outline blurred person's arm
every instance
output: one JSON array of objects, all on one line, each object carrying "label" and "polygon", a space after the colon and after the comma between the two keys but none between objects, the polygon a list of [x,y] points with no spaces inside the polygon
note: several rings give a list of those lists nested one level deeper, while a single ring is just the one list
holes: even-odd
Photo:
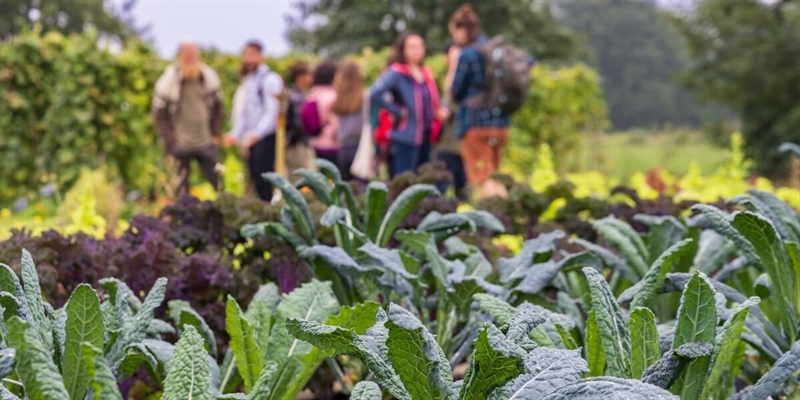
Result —
[{"label": "blurred person's arm", "polygon": [[172,87],[175,83],[175,79],[177,72],[177,67],[170,65],[162,74],[157,81],[154,90],[154,95],[151,108],[154,124],[157,131],[162,140],[168,154],[173,154],[175,147],[175,130],[174,121],[170,112],[171,105],[170,94]]},{"label": "blurred person's arm", "polygon": [[400,107],[386,99],[384,95],[392,89],[395,84],[398,75],[396,73],[388,72],[381,76],[373,86],[370,91],[370,99],[372,107],[382,108],[386,110],[391,114],[398,118],[403,117],[403,111]]},{"label": "blurred person's arm", "polygon": [[167,152],[168,153],[172,154],[175,149],[175,125],[173,123],[166,106],[162,107],[153,107],[153,120],[159,135],[164,142]]},{"label": "blurred person's arm", "polygon": [[447,71],[444,84],[444,100],[452,98],[452,94],[451,91],[452,85],[458,65],[458,61],[461,53],[461,47],[453,45],[449,49],[447,53]]},{"label": "blurred person's arm", "polygon": [[[241,91],[239,99],[239,102],[234,104],[234,112],[233,125],[231,130],[225,140],[225,145],[232,145],[237,143],[242,144],[246,132],[245,131],[246,121],[248,121],[248,92],[252,89],[248,86],[252,84],[252,77],[247,77],[241,82],[237,92]],[[237,112],[237,108],[238,106],[238,115]]]},{"label": "blurred person's arm", "polygon": [[221,89],[215,92],[210,111],[210,130],[213,138],[216,144],[218,144],[219,139],[222,135],[222,130],[224,118],[224,115],[222,107],[222,96]]},{"label": "blurred person's arm", "polygon": [[480,63],[480,54],[475,48],[467,48],[459,55],[456,69],[450,89],[453,99],[458,102],[461,102],[467,98],[470,86],[476,83],[476,77],[480,72],[481,68]]}]

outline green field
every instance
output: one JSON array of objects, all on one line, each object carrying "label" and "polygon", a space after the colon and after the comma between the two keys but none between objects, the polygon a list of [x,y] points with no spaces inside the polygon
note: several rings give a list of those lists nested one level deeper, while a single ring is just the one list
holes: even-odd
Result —
[{"label": "green field", "polygon": [[586,170],[597,170],[608,176],[613,176],[625,179],[637,172],[644,172],[653,168],[665,169],[673,174],[682,175],[687,172],[692,161],[698,162],[704,174],[712,172],[729,155],[729,150],[711,144],[698,131],[679,130],[664,132],[649,132],[637,130],[617,133],[586,134],[582,151],[580,165]]}]

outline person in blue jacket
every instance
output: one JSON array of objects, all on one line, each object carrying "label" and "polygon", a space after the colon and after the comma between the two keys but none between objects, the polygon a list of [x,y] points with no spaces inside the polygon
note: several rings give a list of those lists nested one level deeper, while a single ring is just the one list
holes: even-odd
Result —
[{"label": "person in blue jacket", "polygon": [[440,120],[446,120],[449,116],[449,110],[439,107],[439,93],[431,71],[423,63],[425,56],[425,45],[421,36],[411,33],[405,33],[396,40],[393,50],[393,63],[370,90],[370,100],[373,107],[387,110],[393,116],[393,124],[390,134],[391,143],[389,149],[389,169],[390,177],[409,171],[414,172],[421,165],[431,160],[431,144],[437,142],[440,126]]},{"label": "person in blue jacket", "polygon": [[[450,70],[447,79],[448,95],[460,105],[455,116],[455,136],[461,140],[461,155],[467,179],[475,196],[479,198],[487,198],[497,196],[506,197],[505,186],[491,177],[498,171],[509,135],[512,116],[482,105],[474,106],[469,102],[487,91],[495,78],[487,76],[487,64],[481,48],[489,41],[482,31],[480,19],[470,4],[464,4],[455,13],[451,19],[451,34],[457,47],[448,54],[448,62],[457,66]],[[528,53],[528,69],[534,66],[535,58]]]}]

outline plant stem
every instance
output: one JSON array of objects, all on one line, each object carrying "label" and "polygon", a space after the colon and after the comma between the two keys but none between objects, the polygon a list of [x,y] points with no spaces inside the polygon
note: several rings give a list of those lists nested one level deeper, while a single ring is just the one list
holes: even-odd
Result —
[{"label": "plant stem", "polygon": [[7,378],[4,378],[2,381],[6,383],[9,383],[17,386],[24,387],[22,383],[18,381]]},{"label": "plant stem", "polygon": [[227,370],[226,369],[225,375],[221,382],[219,390],[221,394],[222,393],[224,392],[225,388],[229,381],[231,377],[235,363],[235,356],[232,356],[232,357]]},{"label": "plant stem", "polygon": [[440,347],[444,348],[444,345],[447,340],[446,336],[447,324],[446,320],[447,316],[447,310],[446,312],[447,303],[445,297],[446,293],[441,284],[437,282],[437,294],[438,298],[437,313],[437,319],[436,323],[437,329],[437,334],[436,339]]},{"label": "plant stem", "polygon": [[335,372],[336,378],[339,382],[342,387],[344,394],[351,394],[352,388],[345,382],[344,372],[343,372],[334,358],[326,358],[326,362],[330,368]]}]

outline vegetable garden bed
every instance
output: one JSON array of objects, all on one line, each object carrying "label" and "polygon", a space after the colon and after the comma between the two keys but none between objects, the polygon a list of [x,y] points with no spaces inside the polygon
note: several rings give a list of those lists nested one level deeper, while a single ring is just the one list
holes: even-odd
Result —
[{"label": "vegetable garden bed", "polygon": [[[563,223],[556,229],[522,232],[528,238],[514,254],[490,244],[514,223],[479,209],[457,213],[451,204],[430,202],[439,195],[433,186],[416,183],[393,192],[384,183],[372,182],[359,197],[332,166],[320,161],[320,172],[297,171],[302,178],[295,187],[278,175],[265,176],[283,192],[284,206],[279,210],[238,199],[215,203],[186,200],[163,211],[161,218],[134,218],[128,231],[118,238],[64,237],[54,233],[33,237],[18,233],[0,247],[11,266],[0,267],[0,305],[2,309],[0,367],[2,399],[295,399],[304,389],[319,398],[416,399],[764,399],[800,396],[794,375],[800,366],[798,315],[800,308],[800,215],[768,192],[752,190],[721,208],[700,204],[663,215],[641,214],[597,217],[579,228]],[[300,188],[309,187],[314,196],[303,195]],[[424,216],[413,218],[427,201]]]}]

